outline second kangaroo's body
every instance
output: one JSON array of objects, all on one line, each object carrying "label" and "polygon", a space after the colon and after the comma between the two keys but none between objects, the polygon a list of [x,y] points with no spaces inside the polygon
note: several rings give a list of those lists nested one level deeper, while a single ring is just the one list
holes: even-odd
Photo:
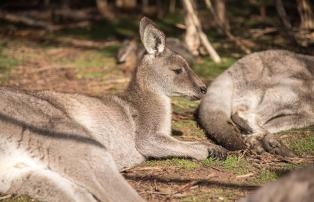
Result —
[{"label": "second kangaroo's body", "polygon": [[171,137],[171,109],[170,96],[184,96],[199,98],[206,92],[205,86],[192,71],[184,59],[166,48],[164,35],[148,18],[142,18],[140,25],[140,34],[147,53],[135,71],[129,86],[125,93],[115,96],[106,96],[102,98],[96,98],[83,95],[61,93],[49,91],[29,92],[0,87],[0,193],[6,193],[25,194],[43,201],[144,201],[128,184],[118,171],[124,168],[128,168],[143,162],[146,158],[185,157],[199,159],[204,159],[209,156],[224,157],[225,151],[221,148],[213,144],[194,142],[184,142]]},{"label": "second kangaroo's body", "polygon": [[299,128],[312,125],[314,124],[314,57],[281,50],[270,50],[252,54],[243,58],[238,61],[213,81],[209,87],[206,95],[202,100],[199,110],[199,119],[200,123],[206,130],[211,137],[224,146],[229,149],[242,149],[247,145],[258,152],[267,151],[283,155],[292,155],[284,145],[272,138],[271,134],[279,131],[294,128]]}]

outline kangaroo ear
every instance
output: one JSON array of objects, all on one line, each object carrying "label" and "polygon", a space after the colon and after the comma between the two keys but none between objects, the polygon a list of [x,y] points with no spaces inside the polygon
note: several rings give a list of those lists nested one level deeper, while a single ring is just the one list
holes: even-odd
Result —
[{"label": "kangaroo ear", "polygon": [[165,34],[157,28],[153,22],[148,18],[147,17],[143,17],[140,22],[140,34],[141,40],[146,50],[149,54],[155,54],[153,55],[159,54],[163,52],[165,48]]}]

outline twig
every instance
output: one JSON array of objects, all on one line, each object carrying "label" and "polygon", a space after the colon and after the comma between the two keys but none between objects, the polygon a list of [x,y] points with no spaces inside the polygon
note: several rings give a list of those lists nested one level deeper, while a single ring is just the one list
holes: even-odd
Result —
[{"label": "twig", "polygon": [[236,176],[237,179],[247,178],[255,175],[253,174],[255,173],[247,173],[249,174],[241,175]]},{"label": "twig", "polygon": [[8,195],[0,196],[0,200],[2,200],[12,197],[12,195],[10,194],[6,194]]},{"label": "twig", "polygon": [[173,195],[184,192],[185,191],[196,185],[200,183],[200,181],[194,181],[190,182],[186,184],[181,187],[176,191],[171,195]]}]

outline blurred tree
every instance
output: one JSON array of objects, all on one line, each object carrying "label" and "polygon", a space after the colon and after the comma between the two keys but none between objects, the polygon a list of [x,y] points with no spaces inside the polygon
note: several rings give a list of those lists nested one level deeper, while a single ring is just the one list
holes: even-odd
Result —
[{"label": "blurred tree", "polygon": [[117,7],[121,9],[130,10],[135,9],[137,5],[137,0],[116,0],[115,4],[116,6]]},{"label": "blurred tree", "polygon": [[221,27],[225,27],[223,28],[228,29],[230,28],[229,22],[226,11],[226,0],[212,0],[213,2],[215,12],[217,23],[219,23]]},{"label": "blurred tree", "polygon": [[169,7],[169,11],[170,13],[174,13],[176,8],[176,0],[170,0]]},{"label": "blurred tree", "polygon": [[199,55],[200,53],[200,49],[202,46],[204,47],[211,58],[215,63],[219,63],[221,62],[221,58],[213,47],[208,40],[208,39],[204,32],[203,32],[201,24],[197,15],[197,11],[193,5],[196,1],[187,0],[183,0],[183,3],[185,11],[185,22],[186,26],[185,41],[189,49],[192,53],[194,55]]},{"label": "blurred tree", "polygon": [[[251,53],[251,50],[248,48],[247,47],[242,40],[235,36],[231,33],[229,21],[226,16],[226,8],[225,1],[221,1],[220,4],[225,4],[222,6],[223,5],[218,6],[221,8],[217,9],[214,9],[212,4],[211,0],[205,0],[205,4],[210,11],[216,23],[218,30],[225,34],[228,38],[236,44],[243,52],[247,54]],[[217,13],[222,12],[219,14]],[[218,16],[220,15],[221,17]]]},{"label": "blurred tree", "polygon": [[312,8],[310,2],[307,0],[297,0],[298,9],[301,20],[300,27],[300,29],[307,30],[313,30],[314,28],[314,18]]},{"label": "blurred tree", "polygon": [[96,0],[96,5],[98,10],[101,15],[110,19],[113,19],[114,17],[114,15],[110,7],[109,6],[108,1],[106,0]]}]

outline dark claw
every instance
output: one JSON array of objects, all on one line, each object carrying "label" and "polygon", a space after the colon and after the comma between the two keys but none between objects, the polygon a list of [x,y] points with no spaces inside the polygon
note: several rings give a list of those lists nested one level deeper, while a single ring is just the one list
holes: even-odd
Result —
[{"label": "dark claw", "polygon": [[227,150],[222,147],[218,146],[213,146],[215,147],[209,148],[208,153],[209,151],[209,157],[211,157],[215,159],[222,160],[226,159],[227,155]]}]

